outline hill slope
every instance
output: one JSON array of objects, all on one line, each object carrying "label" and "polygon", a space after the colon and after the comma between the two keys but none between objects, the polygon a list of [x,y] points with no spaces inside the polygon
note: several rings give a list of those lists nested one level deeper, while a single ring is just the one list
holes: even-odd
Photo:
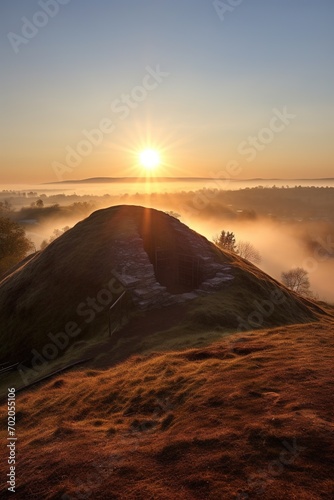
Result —
[{"label": "hill slope", "polygon": [[160,211],[131,206],[119,206],[95,212],[16,269],[0,283],[0,362],[31,362],[33,348],[41,352],[56,333],[66,334],[69,342],[90,338],[97,338],[99,334],[108,334],[108,309],[124,289],[128,291],[135,312],[142,309],[186,302],[198,296],[198,307],[190,313],[192,324],[233,329],[246,329],[264,326],[313,321],[322,311],[313,304],[300,298],[251,264],[232,254],[218,250],[213,244],[172,217]]},{"label": "hill slope", "polygon": [[[42,387],[17,396],[17,430],[20,441],[18,461],[18,498],[64,499],[95,498],[99,500],[138,500],[142,499],[169,500],[221,500],[225,499],[310,500],[331,499],[334,486],[333,407],[333,323],[328,322],[291,326],[240,334],[205,348],[133,358],[104,372],[91,370],[74,372],[57,377]],[[1,440],[6,440],[6,418],[1,419]],[[2,459],[0,466],[2,478],[6,472],[6,463]],[[3,482],[1,493],[5,495]]]}]

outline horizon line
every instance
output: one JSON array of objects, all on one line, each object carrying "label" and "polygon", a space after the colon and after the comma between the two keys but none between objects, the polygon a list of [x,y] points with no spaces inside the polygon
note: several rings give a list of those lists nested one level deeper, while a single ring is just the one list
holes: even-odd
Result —
[{"label": "horizon line", "polygon": [[74,183],[78,183],[121,182],[136,182],[140,183],[149,182],[156,182],[199,181],[204,181],[211,180],[209,181],[222,180],[232,182],[241,182],[264,181],[264,182],[271,181],[334,181],[334,177],[304,178],[263,178],[259,177],[242,179],[225,179],[209,177],[173,177],[161,176],[152,178],[142,177],[126,177],[96,177],[81,179],[72,179],[61,181],[42,182],[41,185],[67,184]]}]

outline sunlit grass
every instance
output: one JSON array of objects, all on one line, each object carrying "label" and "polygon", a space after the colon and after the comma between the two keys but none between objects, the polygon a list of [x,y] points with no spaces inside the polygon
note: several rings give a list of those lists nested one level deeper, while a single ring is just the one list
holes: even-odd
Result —
[{"label": "sunlit grass", "polygon": [[[29,499],[29,490],[34,491],[34,470],[39,469],[38,487],[47,499],[65,493],[75,496],[78,479],[84,484],[94,462],[103,474],[103,481],[96,481],[89,487],[96,498],[108,491],[130,498],[149,495],[153,498],[175,498],[184,500],[199,489],[211,492],[209,498],[233,498],[234,493],[247,486],[249,477],[279,458],[285,443],[297,443],[301,450],[294,459],[292,468],[286,467],[283,474],[270,475],[263,498],[276,498],[284,486],[287,476],[297,498],[313,499],[308,480],[311,460],[313,473],[317,478],[317,492],[326,497],[332,486],[329,474],[320,473],[327,470],[330,437],[333,345],[332,324],[324,322],[280,327],[239,334],[213,343],[209,346],[148,356],[138,355],[106,371],[86,369],[61,375],[17,397],[20,433],[20,463],[26,472],[20,481],[21,494]],[[5,472],[6,464],[0,463],[0,471]],[[0,428],[5,429],[4,416]],[[292,474],[298,466],[298,475]]]}]

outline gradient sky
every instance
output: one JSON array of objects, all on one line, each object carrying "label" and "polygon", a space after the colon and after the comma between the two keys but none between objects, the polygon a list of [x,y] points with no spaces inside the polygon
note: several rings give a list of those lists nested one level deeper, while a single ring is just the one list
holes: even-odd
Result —
[{"label": "gradient sky", "polygon": [[[98,176],[131,176],[140,174],[136,153],[148,145],[161,151],[164,164],[158,174],[170,176],[193,176],[230,175],[235,178],[265,177],[304,178],[333,176],[334,4],[333,0],[245,0],[219,17],[211,0],[59,0],[55,8],[60,10],[53,17],[36,14],[47,0],[2,0],[0,4],[1,56],[2,63],[1,90],[2,127],[1,134],[1,183],[58,181],[59,165],[65,166],[62,179],[77,179]],[[84,137],[83,131],[97,128],[106,119],[113,121],[113,131],[104,134],[100,144],[91,146],[91,152],[70,165],[66,160],[67,147],[75,150]],[[134,89],[141,85],[149,67],[155,69],[158,65],[167,75],[152,90],[154,79],[147,77],[151,90]],[[132,108],[111,110],[111,105],[131,92],[143,99]],[[43,24],[30,39],[22,35],[23,17]],[[285,109],[292,116],[283,127],[274,119],[273,108],[281,112]],[[259,135],[257,146],[249,151],[248,139]],[[231,173],[230,162],[237,162],[241,167]],[[274,125],[274,132],[266,130],[270,123]]]}]

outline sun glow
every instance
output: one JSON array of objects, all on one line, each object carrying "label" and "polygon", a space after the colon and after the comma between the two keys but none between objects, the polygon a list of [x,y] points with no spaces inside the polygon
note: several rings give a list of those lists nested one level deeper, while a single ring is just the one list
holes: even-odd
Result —
[{"label": "sun glow", "polygon": [[151,149],[146,149],[139,153],[140,164],[148,171],[151,171],[156,169],[160,163],[160,157],[159,153],[155,150]]}]

